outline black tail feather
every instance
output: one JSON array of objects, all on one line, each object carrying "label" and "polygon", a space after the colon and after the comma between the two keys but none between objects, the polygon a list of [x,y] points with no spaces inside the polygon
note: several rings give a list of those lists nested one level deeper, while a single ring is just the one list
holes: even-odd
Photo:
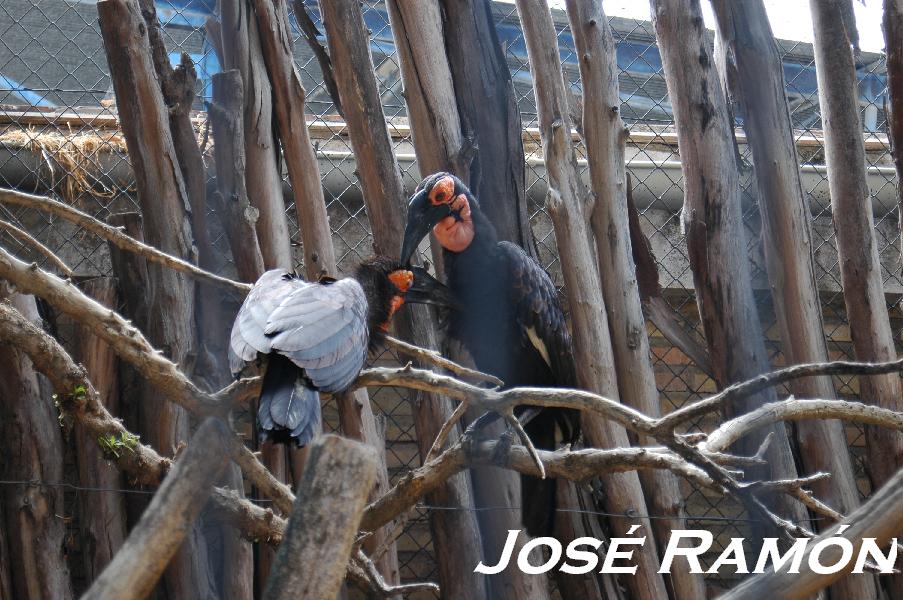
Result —
[{"label": "black tail feather", "polygon": [[[551,478],[541,479],[531,476],[521,475],[522,522],[531,537],[552,536],[558,503],[556,479]],[[579,415],[578,411],[546,408],[540,411],[525,424],[524,429],[537,449],[553,450],[562,444],[573,444],[579,435]]]},{"label": "black tail feather", "polygon": [[312,388],[304,376],[304,372],[287,358],[277,354],[271,354],[268,358],[258,409],[258,433],[261,440],[271,440],[278,443],[287,443],[293,440],[300,448],[309,443],[321,429],[321,416],[318,392]]}]

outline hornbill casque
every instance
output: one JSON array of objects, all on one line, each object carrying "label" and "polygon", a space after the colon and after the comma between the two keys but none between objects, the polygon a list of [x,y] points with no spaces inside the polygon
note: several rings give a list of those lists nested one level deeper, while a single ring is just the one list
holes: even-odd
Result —
[{"label": "hornbill casque", "polygon": [[[544,269],[520,247],[507,241],[499,241],[494,227],[464,183],[452,174],[441,172],[424,178],[410,200],[400,261],[407,265],[422,239],[432,230],[442,247],[447,284],[458,305],[449,313],[449,336],[465,347],[480,370],[500,378],[506,386],[577,387],[570,334],[554,283]],[[531,536],[550,535],[556,507],[555,481],[522,476],[522,520]],[[563,409],[544,409],[525,424],[525,430],[537,448],[554,449],[558,444],[576,441],[579,422],[577,412]]]},{"label": "hornbill casque", "polygon": [[446,287],[419,267],[410,268],[386,257],[376,257],[360,264],[353,276],[337,280],[325,277],[316,282],[309,282],[284,269],[267,270],[256,282],[242,304],[232,327],[229,353],[231,372],[237,376],[248,364],[264,358],[266,363],[257,416],[259,438],[283,443],[292,440],[299,446],[307,445],[321,430],[321,410],[318,392],[337,393],[344,391],[354,382],[370,352],[376,349],[385,338],[393,314],[405,303],[430,303],[446,307],[454,303]]}]

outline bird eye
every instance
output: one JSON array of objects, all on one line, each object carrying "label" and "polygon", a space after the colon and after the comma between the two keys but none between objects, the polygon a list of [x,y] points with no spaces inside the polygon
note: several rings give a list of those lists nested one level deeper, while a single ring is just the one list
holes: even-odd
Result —
[{"label": "bird eye", "polygon": [[436,200],[440,202],[444,202],[445,200],[445,193],[443,192],[441,192],[436,195]]}]

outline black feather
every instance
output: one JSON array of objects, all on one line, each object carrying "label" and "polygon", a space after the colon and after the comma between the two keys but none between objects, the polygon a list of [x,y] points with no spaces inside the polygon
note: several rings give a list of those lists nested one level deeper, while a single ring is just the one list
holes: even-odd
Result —
[{"label": "black feather", "polygon": [[320,431],[321,419],[321,412],[318,392],[312,388],[304,376],[304,372],[288,359],[278,354],[272,353],[268,357],[258,409],[258,429],[261,439],[285,443],[292,439],[300,447],[309,443],[316,431]]}]

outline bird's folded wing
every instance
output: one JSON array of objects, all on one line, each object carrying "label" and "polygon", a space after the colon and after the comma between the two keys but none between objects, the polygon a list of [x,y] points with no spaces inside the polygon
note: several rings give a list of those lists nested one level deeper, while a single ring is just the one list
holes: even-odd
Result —
[{"label": "bird's folded wing", "polygon": [[284,299],[268,318],[264,333],[270,337],[270,349],[283,355],[302,368],[315,387],[329,393],[340,391],[349,386],[363,366],[368,348],[367,300],[359,283],[353,279],[347,278],[332,284],[300,288]]},{"label": "bird's folded wing", "polygon": [[498,249],[508,262],[508,271],[511,281],[509,300],[515,308],[517,320],[525,336],[524,343],[532,345],[549,365],[561,387],[576,387],[576,382],[571,337],[555,285],[545,270],[518,246],[509,242],[499,242]]},{"label": "bird's folded wing", "polygon": [[264,273],[256,282],[241,306],[232,328],[230,339],[230,368],[234,375],[240,372],[245,363],[255,359],[258,352],[266,354],[271,351],[271,340],[265,333],[267,319],[283,300],[297,290],[317,286],[297,278],[284,269],[276,269]]}]

